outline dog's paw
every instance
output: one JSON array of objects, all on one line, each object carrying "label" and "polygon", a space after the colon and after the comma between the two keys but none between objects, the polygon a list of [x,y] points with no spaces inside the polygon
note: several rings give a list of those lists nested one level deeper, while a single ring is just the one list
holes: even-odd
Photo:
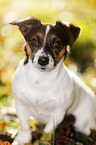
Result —
[{"label": "dog's paw", "polygon": [[31,133],[30,129],[24,130],[20,129],[20,130],[16,138],[12,144],[13,145],[24,145],[26,143],[30,143],[30,142],[32,139]]}]

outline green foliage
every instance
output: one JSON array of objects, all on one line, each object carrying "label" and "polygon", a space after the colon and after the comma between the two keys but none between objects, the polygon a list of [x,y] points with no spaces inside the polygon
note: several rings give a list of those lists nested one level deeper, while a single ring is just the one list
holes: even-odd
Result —
[{"label": "green foliage", "polygon": [[41,143],[38,144],[40,145],[47,145],[49,144],[45,144],[41,142]]},{"label": "green foliage", "polygon": [[[68,143],[68,145],[76,145],[76,143]],[[79,145],[79,144],[78,143],[78,145]]]}]

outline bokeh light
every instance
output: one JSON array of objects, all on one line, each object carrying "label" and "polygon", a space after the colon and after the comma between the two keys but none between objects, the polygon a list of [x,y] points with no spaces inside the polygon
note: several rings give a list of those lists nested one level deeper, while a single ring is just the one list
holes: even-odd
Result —
[{"label": "bokeh light", "polygon": [[1,30],[1,34],[2,36],[6,36],[10,35],[12,31],[12,27],[8,25],[4,26],[3,27]]}]

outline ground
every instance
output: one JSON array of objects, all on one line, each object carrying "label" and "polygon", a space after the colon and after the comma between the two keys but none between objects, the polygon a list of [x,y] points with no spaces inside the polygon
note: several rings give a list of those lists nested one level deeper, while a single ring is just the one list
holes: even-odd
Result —
[{"label": "ground", "polygon": [[[33,138],[32,139],[32,143],[28,144],[25,145],[96,145],[96,130],[90,130],[90,135],[88,136],[85,135],[80,132],[76,132],[75,128],[73,126],[75,121],[75,117],[74,116],[70,114],[71,115],[66,115],[65,119],[63,120],[61,124],[60,123],[56,130],[54,129],[53,133],[49,134],[45,134],[43,131],[43,127],[45,126],[39,124],[35,124],[35,122],[33,121],[31,121],[31,128],[34,128],[32,134]],[[6,141],[10,142],[10,144],[12,143],[16,135],[15,136],[11,134],[7,133],[6,127],[11,123],[5,123],[7,122],[3,120],[2,124],[1,122],[2,130],[3,130],[0,134],[0,142],[2,142]],[[12,125],[12,126],[16,127],[16,123],[15,125]],[[14,124],[14,122],[12,123]]]}]

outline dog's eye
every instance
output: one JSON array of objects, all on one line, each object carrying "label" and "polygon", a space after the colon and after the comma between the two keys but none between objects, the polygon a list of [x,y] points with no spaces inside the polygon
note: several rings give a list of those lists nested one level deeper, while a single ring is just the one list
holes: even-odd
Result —
[{"label": "dog's eye", "polygon": [[32,46],[34,47],[38,45],[38,42],[34,37],[31,41],[31,46]]},{"label": "dog's eye", "polygon": [[62,44],[60,40],[56,40],[54,44],[54,47],[58,49],[60,49],[62,46]]}]

